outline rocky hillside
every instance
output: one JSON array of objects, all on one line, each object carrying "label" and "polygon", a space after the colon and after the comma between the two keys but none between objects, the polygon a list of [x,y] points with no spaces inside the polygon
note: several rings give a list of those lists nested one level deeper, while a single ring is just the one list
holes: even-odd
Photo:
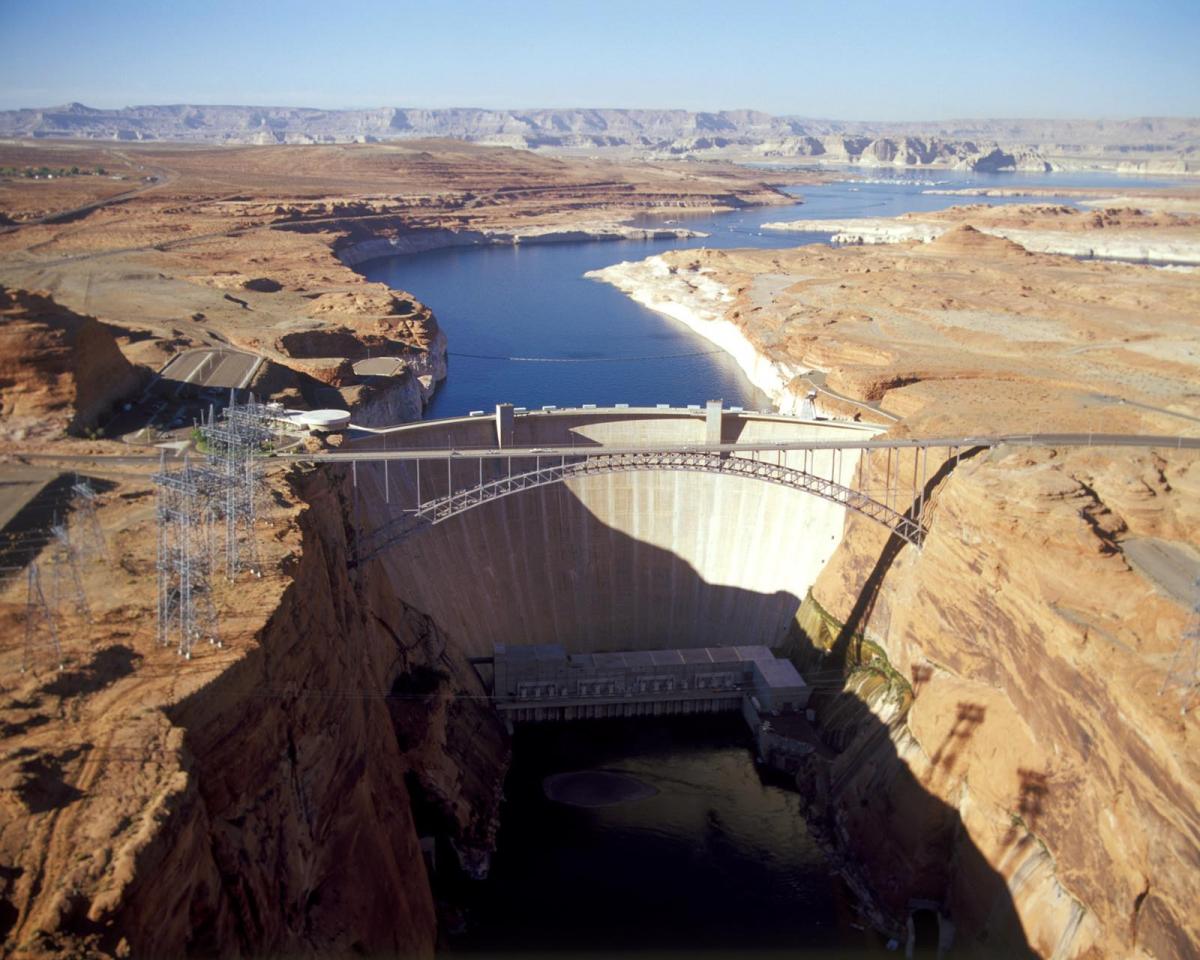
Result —
[{"label": "rocky hillside", "polygon": [[0,288],[0,412],[4,421],[4,434],[9,440],[23,439],[31,432],[86,432],[118,401],[132,394],[142,382],[139,372],[122,354],[110,329],[92,317],[82,316],[56,303],[46,294]]},{"label": "rocky hillside", "polygon": [[515,110],[378,108],[369,110],[326,110],[282,107],[186,105],[150,105],[103,111],[74,102],[63,106],[0,112],[0,137],[85,138],[126,141],[159,140],[230,143],[318,143],[438,137],[532,149],[608,152],[666,157],[709,157],[770,161],[801,160],[881,166],[938,166],[978,170],[1103,168],[1130,172],[1189,173],[1200,171],[1200,120],[1189,118],[1139,118],[1124,120],[962,120],[894,123],[846,121],[776,116],[752,110],[709,112],[601,109]]},{"label": "rocky hillside", "polygon": [[[509,747],[503,725],[479,700],[483,689],[473,669],[430,619],[394,600],[399,571],[385,558],[352,564],[355,495],[349,479],[327,471],[272,473],[270,505],[258,532],[264,573],[215,588],[224,648],[203,645],[189,662],[154,642],[154,505],[144,477],[115,478],[100,503],[100,517],[120,564],[89,563],[82,571],[93,623],[72,619],[61,634],[67,669],[57,670],[48,650],[36,645],[27,672],[17,672],[24,606],[22,585],[0,584],[0,646],[4,679],[0,698],[0,956],[432,955],[437,935],[436,910],[422,853],[422,838],[435,838],[441,855],[476,865],[492,845]],[[359,493],[376,498],[365,476]]]}]

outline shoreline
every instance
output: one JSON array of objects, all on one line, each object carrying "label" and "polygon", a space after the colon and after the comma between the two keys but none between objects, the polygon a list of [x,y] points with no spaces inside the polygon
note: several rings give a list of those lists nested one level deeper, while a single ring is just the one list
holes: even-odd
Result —
[{"label": "shoreline", "polygon": [[1124,162],[1088,164],[1083,162],[1058,165],[1049,159],[1051,170],[1038,163],[1026,164],[1008,168],[986,169],[942,163],[909,164],[886,161],[868,161],[814,157],[738,159],[722,157],[714,158],[739,165],[780,171],[793,169],[808,172],[836,172],[831,167],[875,172],[892,170],[905,172],[924,171],[929,173],[1023,175],[1095,174],[1133,178],[1157,178],[1180,181],[1192,187],[1200,176],[1200,169],[1167,170],[1122,168]]},{"label": "shoreline", "polygon": [[[1183,240],[1157,240],[1137,235],[1097,238],[1081,232],[1014,228],[974,222],[972,226],[981,233],[1011,241],[1032,253],[1051,254],[1112,262],[1161,266],[1190,267],[1200,266],[1200,239],[1190,242]],[[845,245],[897,244],[912,241],[928,244],[954,229],[960,224],[927,219],[873,218],[846,218],[846,219],[775,221],[762,224],[762,229],[782,233],[813,233],[830,234],[830,243]]]},{"label": "shoreline", "polygon": [[753,385],[767,395],[780,413],[799,414],[803,398],[790,391],[790,385],[797,378],[813,372],[811,368],[795,367],[773,360],[754,345],[737,325],[725,319],[723,305],[734,301],[728,289],[707,276],[707,271],[701,270],[683,274],[668,265],[660,254],[638,261],[625,261],[583,274],[585,278],[610,284],[642,306],[680,322],[730,355]]}]

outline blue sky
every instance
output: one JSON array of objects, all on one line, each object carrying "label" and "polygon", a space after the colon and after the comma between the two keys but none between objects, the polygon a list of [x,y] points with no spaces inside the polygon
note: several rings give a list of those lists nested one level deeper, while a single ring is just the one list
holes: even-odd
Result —
[{"label": "blue sky", "polygon": [[982,117],[1199,116],[1200,112],[1200,0],[941,2],[724,2],[659,0],[382,2],[282,0],[0,0],[0,107],[44,106],[76,100],[98,107],[187,102],[338,107],[411,106],[680,108],[698,110],[752,108],[778,114],[880,120]]}]

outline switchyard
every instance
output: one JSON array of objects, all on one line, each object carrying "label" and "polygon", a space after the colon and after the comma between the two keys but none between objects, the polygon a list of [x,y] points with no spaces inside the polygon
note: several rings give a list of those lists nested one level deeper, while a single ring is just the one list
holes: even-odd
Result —
[{"label": "switchyard", "polygon": [[206,446],[206,465],[201,467],[186,461],[179,470],[169,470],[164,459],[153,479],[157,492],[158,549],[156,566],[158,578],[157,634],[160,645],[174,646],[183,658],[190,659],[195,641],[202,638],[217,646],[222,645],[213,593],[219,523],[223,528],[224,575],[232,582],[244,569],[259,575],[254,526],[263,482],[259,461],[267,444],[277,436],[274,411],[251,396],[247,404],[230,403],[219,422],[212,410],[200,430]]}]

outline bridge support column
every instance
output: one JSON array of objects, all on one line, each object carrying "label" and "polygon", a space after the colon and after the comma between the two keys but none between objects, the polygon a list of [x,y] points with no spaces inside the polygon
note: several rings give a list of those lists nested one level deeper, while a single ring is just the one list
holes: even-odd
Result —
[{"label": "bridge support column", "polygon": [[722,416],[723,400],[708,400],[706,407],[705,423],[706,427],[705,443],[711,445],[720,444],[722,435]]},{"label": "bridge support column", "polygon": [[514,442],[514,426],[515,418],[513,404],[497,404],[495,418],[497,446],[502,449],[512,447]]}]

